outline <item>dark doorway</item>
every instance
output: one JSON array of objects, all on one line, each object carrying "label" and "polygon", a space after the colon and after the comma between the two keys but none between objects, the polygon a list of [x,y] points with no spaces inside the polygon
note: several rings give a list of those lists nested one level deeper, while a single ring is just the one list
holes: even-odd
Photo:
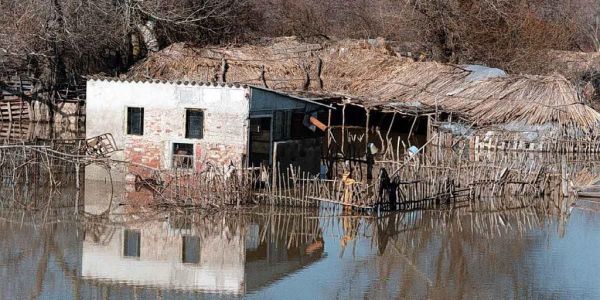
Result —
[{"label": "dark doorway", "polygon": [[270,165],[271,151],[271,117],[264,117],[262,118],[254,118],[250,119],[249,158],[249,165],[257,167],[261,165]]}]

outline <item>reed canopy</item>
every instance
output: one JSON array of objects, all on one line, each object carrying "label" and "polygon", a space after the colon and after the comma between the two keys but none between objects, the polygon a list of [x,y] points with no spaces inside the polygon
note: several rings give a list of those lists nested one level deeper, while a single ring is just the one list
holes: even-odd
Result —
[{"label": "reed canopy", "polygon": [[130,79],[149,79],[211,81],[257,85],[283,91],[321,93],[325,95],[336,95],[351,103],[374,109],[397,109],[409,105],[429,108],[458,115],[467,121],[480,126],[513,122],[527,125],[556,124],[562,127],[574,127],[586,133],[595,133],[600,120],[600,114],[584,103],[577,89],[566,78],[557,74],[549,76],[495,74],[498,76],[473,76],[476,71],[468,66],[416,61],[393,51],[383,39],[329,41],[317,44],[303,43],[292,37],[278,38],[252,45],[213,47],[195,47],[182,43],[174,44],[159,52],[154,53],[133,67],[126,76]]}]

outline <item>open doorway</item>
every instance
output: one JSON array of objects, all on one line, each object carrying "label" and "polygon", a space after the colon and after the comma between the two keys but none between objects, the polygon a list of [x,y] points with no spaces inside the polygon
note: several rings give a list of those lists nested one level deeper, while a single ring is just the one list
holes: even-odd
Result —
[{"label": "open doorway", "polygon": [[250,121],[249,146],[249,155],[248,162],[250,167],[257,167],[263,165],[270,165],[271,161],[271,117],[262,117],[258,118],[251,118]]}]

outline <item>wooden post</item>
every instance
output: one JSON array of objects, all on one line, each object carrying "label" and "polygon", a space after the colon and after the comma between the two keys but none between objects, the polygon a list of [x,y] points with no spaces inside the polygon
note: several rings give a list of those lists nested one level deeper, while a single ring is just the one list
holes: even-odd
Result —
[{"label": "wooden post", "polygon": [[20,94],[19,98],[20,102],[20,109],[19,107],[20,112],[19,117],[19,121],[21,121],[23,110],[23,93],[24,95],[23,88],[23,84],[21,76],[19,76],[19,90]]},{"label": "wooden post", "polygon": [[226,74],[228,67],[227,61],[223,58],[222,58],[221,62],[220,71],[220,75],[219,82],[221,83],[225,83],[226,81]]},{"label": "wooden post", "polygon": [[12,119],[12,107],[11,102],[6,102],[7,107],[8,111],[9,122],[10,122],[14,121]]},{"label": "wooden post", "polygon": [[[407,140],[409,147],[413,145],[412,144],[410,140],[412,133],[418,117],[418,114],[415,114],[413,121],[411,125],[407,139]],[[439,145],[439,138],[437,144]]]},{"label": "wooden post", "polygon": [[347,104],[345,103],[344,103],[342,111],[342,118],[341,137],[341,149],[342,155],[346,156],[345,155],[344,153],[345,139],[345,112]]},{"label": "wooden post", "polygon": [[369,128],[370,114],[370,110],[367,108],[365,108],[366,112],[366,117],[365,134],[365,149],[368,153],[369,150],[368,148],[369,140]]},{"label": "wooden post", "polygon": [[332,111],[330,108],[328,112],[327,130],[327,148],[329,151],[331,140],[331,123]]},{"label": "wooden post", "polygon": [[261,70],[260,74],[260,78],[263,85],[263,87],[268,88],[268,86],[266,82],[265,71],[265,67],[263,64],[260,69]]},{"label": "wooden post", "polygon": [[[394,111],[393,114],[392,119],[389,126],[387,131],[386,134],[385,141],[386,139],[386,146],[391,143],[389,139],[389,136],[392,129],[393,124],[395,120],[396,114],[398,112]],[[385,153],[389,152],[388,151],[387,146],[386,149]]]}]

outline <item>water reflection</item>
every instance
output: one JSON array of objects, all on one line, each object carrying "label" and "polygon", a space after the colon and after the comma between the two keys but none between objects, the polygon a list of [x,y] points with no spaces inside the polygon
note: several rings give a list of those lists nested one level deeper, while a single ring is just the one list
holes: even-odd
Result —
[{"label": "water reflection", "polygon": [[90,230],[83,241],[81,274],[85,280],[99,281],[163,289],[186,290],[198,292],[241,294],[257,289],[320,259],[323,253],[323,242],[320,236],[318,219],[307,219],[302,215],[288,214],[280,209],[273,211],[257,209],[249,211],[203,215],[192,212],[142,215],[130,206],[120,205],[105,213],[112,204],[104,193],[86,193],[86,212],[92,215],[99,212],[108,222]]},{"label": "water reflection", "polygon": [[171,227],[168,221],[154,221],[152,222],[143,222],[106,232],[110,236],[100,236],[100,240],[86,236],[83,242],[82,259],[82,277],[87,280],[97,280],[158,288],[182,289],[212,292],[223,292],[239,294],[244,292],[244,281],[245,249],[243,236],[234,230],[229,237],[224,234],[199,235],[193,228],[183,232]]},{"label": "water reflection", "polygon": [[440,211],[421,211],[364,216],[345,211],[328,209],[302,210],[287,208],[250,208],[216,213],[183,211],[179,212],[158,212],[129,204],[127,193],[122,186],[87,182],[82,193],[66,184],[57,192],[38,186],[39,190],[4,186],[0,198],[0,299],[40,298],[47,299],[130,299],[229,297],[270,298],[402,298],[580,298],[600,296],[600,279],[594,275],[600,266],[600,258],[594,252],[600,245],[600,238],[596,232],[600,225],[597,213],[576,209],[569,215],[547,215],[531,207],[506,211],[470,212],[468,208]]}]

